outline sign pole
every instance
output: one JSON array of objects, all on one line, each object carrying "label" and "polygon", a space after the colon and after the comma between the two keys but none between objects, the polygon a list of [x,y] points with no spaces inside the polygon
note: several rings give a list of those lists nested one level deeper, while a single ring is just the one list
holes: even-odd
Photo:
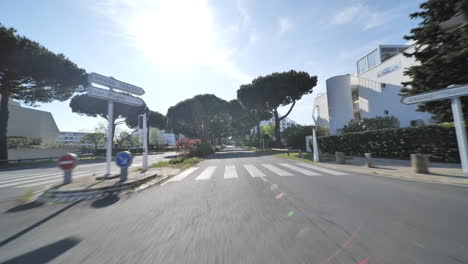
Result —
[{"label": "sign pole", "polygon": [[451,99],[452,112],[454,120],[457,139],[460,157],[463,173],[464,176],[468,176],[468,146],[466,134],[465,124],[463,116],[462,107],[460,97],[456,97]]},{"label": "sign pole", "polygon": [[147,115],[145,112],[143,115],[143,159],[142,170],[144,171],[148,170],[148,136],[147,119]]},{"label": "sign pole", "polygon": [[112,137],[113,117],[113,101],[109,100],[108,103],[108,122],[107,141],[106,160],[106,177],[110,177],[111,176],[111,172],[112,152]]},{"label": "sign pole", "polygon": [[316,123],[313,128],[313,157],[315,162],[319,162],[319,158],[318,147],[316,133]]}]

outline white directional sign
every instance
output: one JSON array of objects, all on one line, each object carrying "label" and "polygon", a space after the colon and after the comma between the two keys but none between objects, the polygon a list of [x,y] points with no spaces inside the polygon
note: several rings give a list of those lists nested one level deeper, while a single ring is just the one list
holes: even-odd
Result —
[{"label": "white directional sign", "polygon": [[142,88],[137,86],[120,81],[115,79],[111,77],[107,77],[96,73],[90,73],[89,72],[88,77],[89,82],[95,83],[101,85],[106,86],[110,88],[124,91],[138,95],[143,95],[145,92]]},{"label": "white directional sign", "polygon": [[140,98],[108,90],[99,88],[93,86],[89,86],[87,89],[88,93],[88,96],[101,99],[108,100],[112,100],[110,101],[131,105],[136,106],[140,106],[144,104],[144,101]]},{"label": "white directional sign", "polygon": [[434,92],[423,93],[412,96],[406,97],[402,99],[402,102],[406,104],[411,104],[422,103],[440,100],[444,99],[448,99],[468,95],[468,85],[462,85],[434,91]]}]

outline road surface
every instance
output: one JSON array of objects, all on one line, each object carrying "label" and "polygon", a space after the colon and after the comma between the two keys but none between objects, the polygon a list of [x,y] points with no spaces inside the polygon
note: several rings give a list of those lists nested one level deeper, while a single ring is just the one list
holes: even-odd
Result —
[{"label": "road surface", "polygon": [[0,262],[13,263],[154,263],[352,263],[358,264],[375,263],[445,263],[468,263],[468,188],[464,187],[404,180],[332,170],[280,158],[228,148],[165,183],[131,195],[67,204],[39,206],[16,206],[10,202],[0,203]]},{"label": "road surface", "polygon": [[[11,199],[22,195],[28,189],[34,190],[63,181],[63,171],[58,168],[56,164],[43,164],[41,165],[31,166],[24,168],[18,167],[10,169],[6,169],[0,170],[0,201],[7,199]],[[101,176],[105,174],[106,166],[105,159],[87,161],[85,160],[79,161],[79,165],[73,170],[73,178],[77,178],[92,175]],[[163,159],[167,156],[173,156],[177,154],[174,152],[167,152],[163,154],[151,155],[148,156],[148,163],[151,164],[159,161]],[[142,156],[135,156],[131,168],[142,167]],[[119,169],[113,161],[111,168],[112,173],[118,173]]]}]

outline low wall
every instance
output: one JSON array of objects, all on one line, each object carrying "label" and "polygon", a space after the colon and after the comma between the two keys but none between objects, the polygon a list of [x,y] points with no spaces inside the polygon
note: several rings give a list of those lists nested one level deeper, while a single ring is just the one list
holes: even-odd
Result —
[{"label": "low wall", "polygon": [[72,152],[76,153],[78,151],[74,148],[70,147],[64,147],[60,148],[26,148],[12,149],[8,149],[8,159],[10,160],[29,159],[50,158],[52,157],[57,158],[67,153]]}]

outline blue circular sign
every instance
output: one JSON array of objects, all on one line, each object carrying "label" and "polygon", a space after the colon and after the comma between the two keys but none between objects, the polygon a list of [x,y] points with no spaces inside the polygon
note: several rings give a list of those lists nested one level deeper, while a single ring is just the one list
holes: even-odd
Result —
[{"label": "blue circular sign", "polygon": [[118,166],[122,168],[125,168],[130,166],[132,162],[133,158],[133,156],[130,152],[126,151],[122,151],[124,152],[119,152],[116,156],[115,161]]}]

